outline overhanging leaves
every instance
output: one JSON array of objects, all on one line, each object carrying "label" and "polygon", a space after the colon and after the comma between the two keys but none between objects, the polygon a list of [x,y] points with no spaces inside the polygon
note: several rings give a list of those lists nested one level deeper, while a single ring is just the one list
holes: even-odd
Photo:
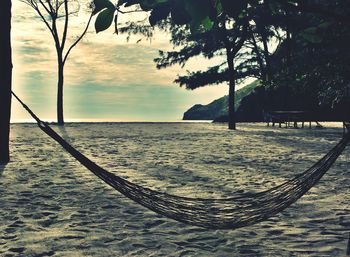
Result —
[{"label": "overhanging leaves", "polygon": [[110,27],[113,21],[114,17],[114,12],[115,12],[114,8],[112,9],[105,9],[98,14],[95,24],[95,28],[97,34],[98,33],[107,29]]},{"label": "overhanging leaves", "polygon": [[94,15],[106,8],[109,9],[114,10],[115,8],[113,4],[114,3],[112,3],[108,0],[94,0],[93,2],[94,6],[93,15]]}]

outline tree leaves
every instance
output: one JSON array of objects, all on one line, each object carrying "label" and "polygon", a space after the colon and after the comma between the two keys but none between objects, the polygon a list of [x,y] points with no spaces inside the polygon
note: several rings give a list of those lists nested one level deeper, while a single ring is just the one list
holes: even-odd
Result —
[{"label": "tree leaves", "polygon": [[[143,11],[150,12],[149,22],[152,26],[156,25],[160,21],[164,20],[170,16],[173,22],[178,25],[189,24],[192,32],[195,33],[201,30],[210,30],[213,26],[219,16],[223,13],[235,19],[239,18],[239,15],[248,7],[248,1],[257,1],[255,0],[215,0],[217,1],[209,0],[119,0],[118,2],[117,9],[121,7],[128,7],[138,5]],[[94,0],[95,8],[93,14],[100,13],[101,14],[96,21],[95,27],[99,29],[97,32],[104,30],[111,25],[112,8],[114,8],[113,4],[108,0]]]},{"label": "tree leaves", "polygon": [[[257,0],[118,0],[117,9],[124,7],[139,6],[144,12],[150,12],[149,22],[153,26],[161,21],[166,19],[170,16],[172,22],[178,25],[189,24],[192,33],[205,30],[210,30],[216,22],[224,16],[232,18],[236,21],[246,17],[249,15],[249,9],[261,4],[261,1]],[[95,25],[95,26],[102,30],[106,29],[107,25],[111,25],[110,21],[112,9],[116,10],[112,3],[108,0],[94,0],[95,8],[93,14],[99,13],[103,13],[96,22],[100,23]],[[274,13],[284,9],[284,5],[296,5],[296,0],[271,0],[266,2]],[[317,36],[313,36],[313,32],[309,30],[305,32],[305,37],[315,42],[320,40]],[[105,9],[111,10],[107,12]]]},{"label": "tree leaves", "polygon": [[94,15],[106,8],[113,10],[115,9],[114,5],[108,0],[94,0],[93,2],[94,6],[93,15]]},{"label": "tree leaves", "polygon": [[331,23],[329,22],[323,22],[318,25],[313,27],[311,27],[307,28],[301,32],[301,36],[306,40],[312,43],[320,43],[323,41],[323,37],[324,31],[328,29],[330,27]]},{"label": "tree leaves", "polygon": [[185,3],[184,8],[190,16],[191,18],[190,25],[191,31],[192,33],[196,33],[200,28],[202,26],[205,28],[211,28],[213,23],[212,23],[210,18],[208,17],[214,16],[213,13],[215,11],[212,4],[210,0],[186,0]]},{"label": "tree leaves", "polygon": [[107,9],[105,9],[99,13],[95,22],[95,27],[96,33],[98,33],[107,29],[111,26],[112,22],[113,22],[115,9],[105,8]]},{"label": "tree leaves", "polygon": [[107,29],[110,27],[113,21],[114,17],[114,13],[116,9],[113,3],[108,0],[94,0],[93,3],[95,8],[94,9],[92,13],[94,15],[98,13],[99,13],[96,19],[95,23],[95,27],[96,33],[98,33]]},{"label": "tree leaves", "polygon": [[203,21],[202,19],[202,24],[205,29],[208,30],[209,30],[213,27],[214,23],[209,17],[206,17]]},{"label": "tree leaves", "polygon": [[162,20],[167,18],[170,13],[171,9],[169,5],[165,4],[154,8],[151,13],[150,18],[149,16],[149,21],[151,25],[152,26],[156,25],[158,22]]},{"label": "tree leaves", "polygon": [[306,40],[312,43],[318,43],[322,42],[322,38],[317,31],[317,27],[310,27],[301,32],[302,37]]},{"label": "tree leaves", "polygon": [[224,12],[233,18],[235,18],[236,19],[240,14],[247,6],[248,3],[247,0],[221,0],[222,7]]},{"label": "tree leaves", "polygon": [[171,18],[174,23],[178,25],[182,25],[187,24],[191,21],[191,17],[189,13],[184,9],[184,3],[183,3],[185,0],[181,1],[179,1],[173,2],[171,12]]}]

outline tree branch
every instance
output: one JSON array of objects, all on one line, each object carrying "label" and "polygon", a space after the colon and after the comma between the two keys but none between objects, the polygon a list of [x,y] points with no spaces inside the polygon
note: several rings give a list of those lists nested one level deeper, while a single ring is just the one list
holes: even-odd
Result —
[{"label": "tree branch", "polygon": [[54,9],[50,0],[46,0],[47,3],[50,9],[51,13],[58,13],[54,11],[56,10]]},{"label": "tree branch", "polygon": [[31,5],[32,7],[37,13],[43,21],[44,23],[47,27],[52,35],[53,37],[54,35],[53,29],[45,18],[44,16],[37,5],[37,3],[34,7],[34,5]]},{"label": "tree branch", "polygon": [[93,16],[92,12],[89,18],[88,22],[84,30],[80,36],[78,38],[69,48],[63,60],[63,63],[64,65],[71,51],[82,39],[85,35],[88,29]]},{"label": "tree branch", "polygon": [[68,31],[69,15],[68,4],[68,0],[64,0],[65,16],[64,14],[65,19],[64,28],[63,34],[61,42],[61,51],[65,50],[64,49],[65,44],[67,36]]},{"label": "tree branch", "polygon": [[47,6],[41,1],[43,0],[39,0],[39,1],[42,6],[46,11],[49,15],[50,14],[51,17],[53,14],[50,10],[48,7],[47,9]]}]

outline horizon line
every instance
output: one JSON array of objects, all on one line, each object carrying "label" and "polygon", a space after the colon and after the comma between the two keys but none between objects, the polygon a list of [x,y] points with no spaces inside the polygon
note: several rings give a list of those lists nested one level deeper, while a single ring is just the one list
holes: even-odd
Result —
[{"label": "horizon line", "polygon": [[[64,121],[66,122],[64,123],[209,123],[213,121],[214,120],[182,120],[178,119],[172,120],[139,120],[133,119],[129,120],[115,119],[68,119]],[[14,119],[9,123],[14,124],[36,124],[36,121],[32,119]],[[45,120],[41,120],[50,124],[55,124],[58,122],[57,121],[53,119],[49,119]]]}]

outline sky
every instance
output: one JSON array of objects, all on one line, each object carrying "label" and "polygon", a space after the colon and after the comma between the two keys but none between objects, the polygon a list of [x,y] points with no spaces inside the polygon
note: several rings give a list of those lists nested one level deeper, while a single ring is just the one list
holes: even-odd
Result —
[{"label": "sky", "polygon": [[[226,94],[228,90],[226,85],[210,86],[192,91],[186,90],[173,82],[178,74],[186,74],[186,70],[199,70],[207,67],[212,63],[202,58],[193,59],[183,69],[177,66],[166,69],[157,70],[153,61],[158,55],[158,50],[171,50],[172,46],[169,42],[169,36],[163,32],[156,31],[155,36],[151,41],[143,40],[137,43],[141,36],[133,36],[128,42],[125,35],[115,35],[112,29],[96,34],[92,23],[86,36],[73,50],[67,62],[65,69],[64,104],[65,121],[176,121],[181,120],[184,112],[195,104],[206,104]],[[30,7],[18,0],[13,0],[13,14],[12,35],[14,72],[13,77],[13,90],[43,119],[53,122],[56,118],[56,88],[57,78],[56,55],[53,40],[44,24]],[[78,15],[71,17],[69,36],[69,42],[75,39],[82,31],[88,19],[85,7],[86,2],[81,1],[81,10]],[[13,102],[12,121],[26,121],[31,119],[14,100]],[[121,21],[128,20],[142,19],[146,15],[138,13],[121,17]]]}]

